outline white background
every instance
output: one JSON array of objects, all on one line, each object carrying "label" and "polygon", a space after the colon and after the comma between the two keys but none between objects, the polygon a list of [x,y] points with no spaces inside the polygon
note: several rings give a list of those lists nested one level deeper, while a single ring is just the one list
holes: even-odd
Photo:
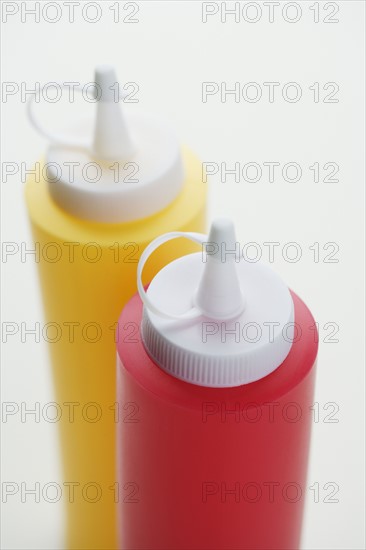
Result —
[{"label": "white background", "polygon": [[[255,162],[262,164],[263,176],[258,182],[235,182],[230,175],[224,184],[216,174],[210,181],[209,216],[228,215],[236,222],[238,241],[260,243],[264,261],[268,261],[268,251],[262,243],[278,241],[273,267],[308,304],[320,326],[320,347],[315,401],[319,403],[320,422],[314,422],[309,485],[320,484],[320,502],[314,502],[314,492],[308,489],[306,518],[302,545],[304,549],[364,549],[364,441],[363,278],[364,114],[364,1],[337,2],[339,23],[323,23],[333,8],[320,3],[320,22],[314,23],[313,2],[300,2],[303,14],[297,23],[286,22],[281,12],[283,5],[276,9],[274,23],[269,22],[268,8],[257,1],[263,15],[257,23],[235,22],[231,15],[224,24],[216,14],[203,23],[201,2],[139,2],[138,23],[114,22],[110,2],[101,2],[102,17],[95,25],[82,19],[80,6],[75,9],[75,23],[68,23],[68,11],[61,1],[61,21],[36,23],[30,14],[22,23],[20,11],[3,24],[3,80],[33,87],[35,82],[64,81],[91,82],[95,63],[113,63],[121,83],[134,81],[139,84],[138,103],[125,109],[151,111],[168,118],[179,136],[206,161],[229,164]],[[17,414],[2,423],[2,481],[20,483],[60,481],[56,425],[43,421],[37,424],[30,416],[24,424]],[[3,401],[45,404],[53,400],[46,344],[28,337],[23,344],[18,333],[3,344]],[[22,504],[19,493],[3,504],[2,545],[4,549],[63,548],[62,504],[34,503],[32,497]],[[32,324],[43,319],[35,264],[30,255],[23,263],[18,253],[3,263],[2,321]],[[3,101],[3,161],[32,164],[44,153],[47,144],[29,125],[19,92]],[[23,197],[24,184],[19,174],[2,183],[2,241],[31,243]],[[258,102],[234,101],[231,95],[222,103],[218,93],[203,104],[201,88],[204,81],[228,84],[257,82],[264,93]],[[302,178],[296,183],[284,181],[279,170],[272,184],[263,163],[271,161],[282,163],[297,162],[302,168]],[[317,162],[339,164],[338,182],[315,182],[310,166]],[[289,82],[297,82],[302,88],[302,99],[294,103],[282,99],[282,87]],[[286,243],[296,241],[303,254],[297,264],[284,260],[281,253]],[[65,121],[75,116],[66,104],[58,103],[48,108],[48,123],[53,125],[51,113],[59,112]],[[329,82],[338,83],[337,103],[324,103],[324,85]],[[324,244],[337,243],[336,263],[326,263]],[[337,503],[324,502],[331,491],[323,488],[328,481],[338,484]],[[337,403],[336,423],[325,422],[327,403]],[[273,102],[268,101],[268,91],[263,82],[279,82]],[[326,323],[338,324],[337,342],[325,342],[332,332]],[[316,82],[320,85],[320,102],[314,102],[314,92],[308,88]],[[320,260],[314,261],[313,243],[320,243]],[[121,19],[130,13],[121,6]],[[56,12],[51,9],[45,17],[54,18]],[[87,16],[94,19],[96,12],[91,9]]]}]

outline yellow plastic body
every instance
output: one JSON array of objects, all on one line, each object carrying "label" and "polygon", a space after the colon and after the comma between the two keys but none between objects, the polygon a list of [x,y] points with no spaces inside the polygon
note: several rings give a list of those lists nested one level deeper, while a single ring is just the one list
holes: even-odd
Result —
[{"label": "yellow plastic body", "polygon": [[[78,219],[61,210],[50,197],[46,181],[37,182],[31,177],[26,184],[26,199],[34,240],[40,251],[39,271],[45,310],[45,322],[49,324],[49,339],[56,340],[50,344],[56,402],[61,406],[61,445],[65,487],[63,494],[67,504],[67,546],[71,549],[117,549],[116,501],[127,497],[131,490],[116,485],[116,456],[115,435],[119,422],[133,420],[139,404],[125,404],[124,410],[116,410],[116,372],[115,329],[118,318],[123,307],[136,291],[136,276],[137,262],[142,251],[156,237],[172,230],[205,232],[206,186],[202,181],[200,161],[189,151],[183,150],[186,177],[182,191],[172,204],[159,213],[144,220],[122,224],[101,224]],[[162,267],[177,257],[194,250],[194,246],[182,238],[165,244],[149,260],[144,271],[144,283],[149,282]],[[138,337],[135,326],[126,327],[126,346],[129,339]]]}]

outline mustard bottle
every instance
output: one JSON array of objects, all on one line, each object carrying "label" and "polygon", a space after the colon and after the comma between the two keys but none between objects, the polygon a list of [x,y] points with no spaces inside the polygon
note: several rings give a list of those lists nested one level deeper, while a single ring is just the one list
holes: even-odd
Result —
[{"label": "mustard bottle", "polygon": [[[206,185],[202,182],[200,160],[188,149],[180,146],[168,123],[150,116],[124,113],[116,95],[116,79],[114,68],[100,65],[95,71],[96,109],[93,138],[88,144],[87,125],[79,125],[78,138],[73,143],[50,134],[40,126],[33,112],[34,105],[29,105],[30,118],[35,127],[51,141],[42,164],[44,177],[40,181],[33,176],[26,181],[25,196],[34,240],[40,251],[39,272],[43,298],[46,323],[56,323],[61,337],[50,344],[55,399],[63,411],[60,421],[60,433],[67,520],[66,546],[71,549],[113,549],[117,547],[116,511],[118,500],[123,497],[116,481],[116,424],[131,420],[139,404],[127,403],[121,407],[116,404],[115,330],[120,311],[136,291],[136,273],[139,257],[148,244],[159,235],[172,231],[203,232],[205,228]],[[146,267],[144,283],[148,283],[162,267],[183,254],[192,252],[194,248],[183,239],[160,248]],[[134,325],[126,324],[124,338],[126,343],[136,338]]]}]

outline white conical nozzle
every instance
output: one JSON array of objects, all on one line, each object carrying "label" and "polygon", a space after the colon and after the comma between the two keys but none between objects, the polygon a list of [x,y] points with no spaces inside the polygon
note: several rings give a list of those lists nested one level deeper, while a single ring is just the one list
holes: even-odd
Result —
[{"label": "white conical nozzle", "polygon": [[97,85],[97,94],[98,100],[94,136],[93,151],[93,155],[97,158],[110,161],[122,159],[129,159],[133,154],[135,149],[130,137],[119,102],[120,98],[120,94],[115,72],[113,68],[107,65],[103,65],[96,68],[95,75],[95,82]]},{"label": "white conical nozzle", "polygon": [[206,262],[195,300],[195,304],[202,312],[206,316],[215,319],[228,319],[233,318],[241,313],[244,309],[245,304],[239,282],[236,263],[240,259],[239,243],[236,242],[234,225],[230,220],[222,218],[213,222],[210,232],[208,242],[204,243],[205,251],[203,259]]}]

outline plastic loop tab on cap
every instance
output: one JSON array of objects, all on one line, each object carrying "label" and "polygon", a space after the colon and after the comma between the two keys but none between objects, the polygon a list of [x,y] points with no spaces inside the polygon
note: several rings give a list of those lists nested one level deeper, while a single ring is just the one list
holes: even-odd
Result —
[{"label": "plastic loop tab on cap", "polygon": [[202,245],[207,241],[207,235],[190,232],[170,232],[159,237],[152,241],[145,249],[140,258],[137,269],[137,288],[142,301],[149,311],[166,319],[176,320],[193,319],[202,315],[201,308],[193,307],[181,315],[176,315],[163,311],[151,301],[143,286],[142,279],[142,273],[146,262],[152,253],[163,244],[171,240],[182,237]]},{"label": "plastic loop tab on cap", "polygon": [[[53,132],[46,128],[39,120],[34,109],[36,103],[38,103],[42,93],[50,84],[42,86],[37,90],[35,94],[30,97],[27,103],[27,111],[28,117],[32,125],[39,134],[55,145],[79,150],[89,154],[92,149],[93,141],[92,136],[89,141],[86,141],[68,140],[63,136]],[[52,84],[56,86],[61,90],[68,90],[71,89],[63,84],[64,83],[53,82]],[[76,86],[72,89],[79,93],[83,93],[83,88],[80,86]],[[126,92],[119,95],[119,99],[124,99],[129,94]]]}]

